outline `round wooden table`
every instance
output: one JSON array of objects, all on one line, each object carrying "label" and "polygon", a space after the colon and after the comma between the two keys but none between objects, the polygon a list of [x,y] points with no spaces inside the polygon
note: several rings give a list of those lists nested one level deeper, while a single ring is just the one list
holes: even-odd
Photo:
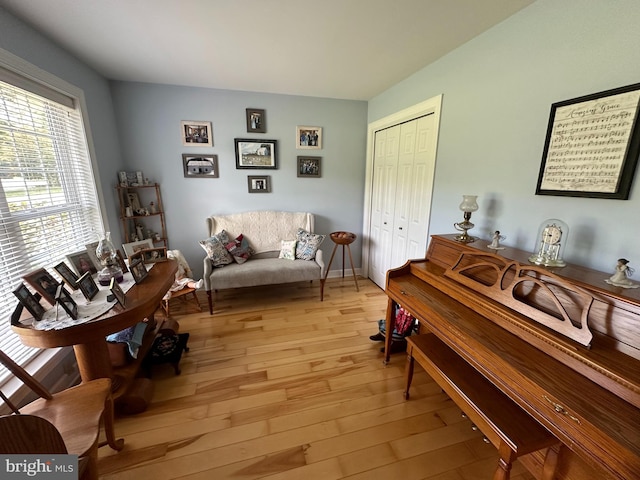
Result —
[{"label": "round wooden table", "polygon": [[334,247],[323,279],[321,283],[321,300],[323,300],[324,285],[337,249],[340,246],[342,246],[342,278],[344,278],[345,272],[344,265],[345,267],[345,246],[348,252],[350,263],[357,292],[359,289],[357,279],[350,249],[350,244],[354,242],[357,237],[354,233],[342,231],[338,231],[330,233],[330,238],[334,243]]}]

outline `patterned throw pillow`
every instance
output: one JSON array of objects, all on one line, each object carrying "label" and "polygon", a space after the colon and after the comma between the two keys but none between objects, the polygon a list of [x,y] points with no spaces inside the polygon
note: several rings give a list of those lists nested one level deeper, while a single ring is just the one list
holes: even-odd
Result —
[{"label": "patterned throw pillow", "polygon": [[288,241],[283,239],[281,242],[281,249],[279,254],[279,258],[291,260],[295,260],[296,256],[295,258],[297,240],[292,240]]},{"label": "patterned throw pillow", "polygon": [[311,233],[299,227],[297,234],[296,258],[306,260],[314,260],[317,249],[324,239],[326,235],[319,235]]},{"label": "patterned throw pillow", "polygon": [[233,258],[224,246],[229,242],[227,231],[223,230],[219,233],[199,242],[202,247],[211,261],[214,267],[221,267],[233,262]]},{"label": "patterned throw pillow", "polygon": [[247,261],[253,253],[253,251],[249,245],[248,240],[244,237],[242,233],[235,239],[227,242],[225,245],[226,250],[230,253],[235,261],[239,264],[241,264]]}]

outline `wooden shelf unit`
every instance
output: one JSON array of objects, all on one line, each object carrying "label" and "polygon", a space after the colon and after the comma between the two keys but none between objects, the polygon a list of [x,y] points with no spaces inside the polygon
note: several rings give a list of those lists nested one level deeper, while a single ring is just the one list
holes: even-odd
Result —
[{"label": "wooden shelf unit", "polygon": [[[138,238],[138,240],[143,240],[149,237],[147,233],[153,226],[156,229],[152,231],[159,234],[159,239],[151,238],[155,246],[163,247],[168,247],[168,241],[163,204],[161,196],[160,186],[157,182],[152,184],[135,186],[116,186],[116,189],[120,207],[120,216],[123,242],[128,243],[133,241],[133,237],[136,233],[136,224],[139,223],[143,225],[144,238]],[[130,202],[129,194],[135,194],[138,198],[141,208],[149,209],[150,202],[154,202],[156,209],[156,213],[150,213],[147,215],[140,215],[133,211],[131,216],[126,216],[126,210],[127,206],[135,207]]]}]

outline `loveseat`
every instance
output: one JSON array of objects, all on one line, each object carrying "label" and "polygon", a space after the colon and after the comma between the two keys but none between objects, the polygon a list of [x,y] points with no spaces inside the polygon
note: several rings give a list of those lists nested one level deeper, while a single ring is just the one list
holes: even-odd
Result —
[{"label": "loveseat", "polygon": [[307,212],[253,211],[226,215],[214,215],[206,219],[209,238],[200,242],[207,255],[204,259],[204,286],[207,293],[210,314],[213,314],[213,293],[217,290],[275,284],[281,284],[304,281],[323,280],[325,272],[322,250],[318,248],[324,239],[324,235],[314,235],[314,215]]}]

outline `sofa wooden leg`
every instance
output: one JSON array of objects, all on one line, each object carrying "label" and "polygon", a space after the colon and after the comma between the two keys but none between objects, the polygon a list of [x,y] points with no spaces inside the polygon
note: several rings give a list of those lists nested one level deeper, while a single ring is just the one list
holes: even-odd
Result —
[{"label": "sofa wooden leg", "polygon": [[321,301],[323,301],[324,291],[324,287],[326,279],[326,278],[324,279],[320,279],[321,286],[320,291],[321,297]]},{"label": "sofa wooden leg", "polygon": [[207,289],[206,294],[207,292],[209,311],[210,315],[214,314],[213,313],[213,306],[212,291]]}]

